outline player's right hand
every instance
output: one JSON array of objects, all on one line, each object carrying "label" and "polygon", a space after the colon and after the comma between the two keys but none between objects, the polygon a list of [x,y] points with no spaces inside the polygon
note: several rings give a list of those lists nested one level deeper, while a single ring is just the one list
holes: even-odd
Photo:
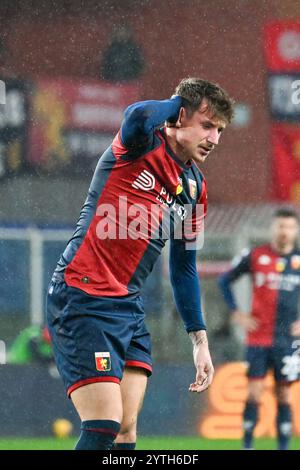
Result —
[{"label": "player's right hand", "polygon": [[256,330],[258,326],[258,323],[256,319],[250,315],[239,311],[240,310],[236,310],[232,312],[232,314],[231,318],[233,323],[238,325],[240,326],[246,331],[252,332]]},{"label": "player's right hand", "polygon": [[193,352],[194,362],[196,369],[196,377],[194,383],[190,384],[189,391],[198,393],[202,392],[208,388],[212,382],[214,373],[214,369],[211,358],[210,354],[206,335],[206,331],[200,331],[194,334],[190,335],[193,342]]}]

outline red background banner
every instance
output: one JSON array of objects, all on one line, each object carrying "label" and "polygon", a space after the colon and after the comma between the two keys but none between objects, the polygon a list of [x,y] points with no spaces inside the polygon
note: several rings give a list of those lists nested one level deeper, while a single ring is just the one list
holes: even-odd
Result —
[{"label": "red background banner", "polygon": [[268,69],[274,72],[300,72],[300,22],[284,21],[280,22],[274,22],[267,25],[265,29],[265,51]]},{"label": "red background banner", "polygon": [[32,165],[51,172],[65,168],[70,172],[79,172],[83,170],[92,170],[101,154],[110,144],[113,136],[119,128],[122,121],[124,109],[130,104],[138,100],[139,94],[137,85],[113,84],[91,80],[51,79],[53,80],[38,80],[35,84],[35,90],[31,98],[31,123],[29,133],[29,146],[28,159]]},{"label": "red background banner", "polygon": [[271,195],[273,199],[300,203],[300,127],[299,122],[300,104],[293,102],[293,85],[296,79],[299,79],[300,65],[300,22],[286,21],[268,23],[265,28],[265,52],[268,69],[274,75],[270,75],[268,83],[270,102],[270,111],[272,122],[271,126],[272,160],[272,177],[273,181]]},{"label": "red background banner", "polygon": [[300,126],[298,125],[273,124],[272,127],[273,164],[273,198],[284,200],[300,203]]}]

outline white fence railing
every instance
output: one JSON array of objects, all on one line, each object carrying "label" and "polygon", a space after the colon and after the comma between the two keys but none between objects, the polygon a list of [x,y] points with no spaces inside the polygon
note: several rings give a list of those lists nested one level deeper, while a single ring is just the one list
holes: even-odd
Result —
[{"label": "white fence railing", "polygon": [[[63,250],[66,242],[70,237],[72,233],[70,230],[60,229],[42,229],[34,227],[22,228],[4,228],[0,227],[0,241],[10,240],[13,241],[25,241],[29,242],[29,259],[30,261],[28,283],[28,288],[30,299],[30,323],[35,324],[42,324],[44,320],[44,305],[45,301],[44,296],[45,287],[44,282],[46,265],[45,267],[45,249],[44,251],[45,242],[63,242],[60,250],[57,254],[57,261],[60,254]],[[15,258],[15,264],[18,265],[18,260]],[[10,293],[13,297],[13,292]]]}]

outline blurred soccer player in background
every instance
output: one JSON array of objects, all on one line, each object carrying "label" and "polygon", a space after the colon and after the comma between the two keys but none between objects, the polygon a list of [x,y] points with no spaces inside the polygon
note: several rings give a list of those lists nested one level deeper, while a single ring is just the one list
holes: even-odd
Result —
[{"label": "blurred soccer player in background", "polygon": [[[130,237],[135,218],[129,210],[126,216],[120,205],[125,199],[130,207],[143,205],[142,217],[147,220],[147,213],[155,206],[171,212],[172,230],[184,223],[185,206],[191,208],[189,215],[192,225],[198,226],[195,213],[198,205],[202,205],[206,213],[206,182],[199,168],[213,149],[217,146],[222,132],[233,116],[232,102],[225,91],[215,84],[199,79],[188,78],[181,81],[170,100],[137,102],[126,109],[121,128],[111,145],[100,158],[74,234],[59,261],[49,288],[47,299],[47,315],[56,362],[68,393],[82,421],[82,430],[76,449],[111,449],[116,438],[115,449],[135,449],[137,417],[142,404],[147,382],[147,376],[151,375],[152,367],[150,337],[145,325],[140,289],[150,272],[166,241],[161,229],[162,218],[155,220],[152,226],[146,228],[147,236]],[[186,249],[187,239],[170,236],[170,277],[176,304],[192,342],[196,377],[189,389],[193,392],[201,392],[209,386],[213,377],[213,370],[201,308],[200,288],[196,266],[196,249]],[[118,227],[109,237],[105,231],[114,221]]]},{"label": "blurred soccer player in background", "polygon": [[[264,377],[269,369],[273,370],[276,386],[276,395],[278,404],[277,421],[278,449],[287,450],[292,430],[292,420],[290,404],[290,384],[299,379],[300,369],[300,357],[299,344],[296,340],[300,335],[300,323],[298,312],[300,285],[300,252],[296,245],[299,228],[298,216],[292,209],[278,209],[274,215],[271,230],[271,243],[246,252],[235,262],[232,269],[220,277],[220,285],[226,302],[232,313],[232,321],[246,329],[247,335],[247,345],[246,356],[248,364],[248,396],[243,415],[244,437],[244,448],[249,449],[253,447],[253,433],[258,420],[258,411],[260,399],[264,388]],[[243,313],[239,310],[230,285],[244,274],[251,274],[253,289],[252,309],[249,315]]]}]

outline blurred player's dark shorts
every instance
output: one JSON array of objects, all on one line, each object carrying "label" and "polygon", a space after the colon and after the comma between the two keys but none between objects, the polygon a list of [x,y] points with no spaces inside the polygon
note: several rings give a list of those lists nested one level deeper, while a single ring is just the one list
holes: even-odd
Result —
[{"label": "blurred player's dark shorts", "polygon": [[86,384],[98,382],[111,382],[120,383],[125,366],[142,368],[150,376],[152,372],[151,347],[150,335],[145,325],[145,315],[141,296],[113,298],[92,296],[79,289],[67,286],[64,281],[56,283],[51,281],[47,296],[47,319],[57,366],[65,385],[68,396],[76,389]]},{"label": "blurred player's dark shorts", "polygon": [[275,380],[278,382],[282,382],[291,383],[300,379],[300,358],[299,351],[293,348],[292,344],[289,346],[277,346],[277,345],[270,347],[248,346],[246,352],[246,359],[248,363],[248,369],[247,374],[249,378],[257,379],[262,378],[267,374],[268,370],[273,370]]}]

